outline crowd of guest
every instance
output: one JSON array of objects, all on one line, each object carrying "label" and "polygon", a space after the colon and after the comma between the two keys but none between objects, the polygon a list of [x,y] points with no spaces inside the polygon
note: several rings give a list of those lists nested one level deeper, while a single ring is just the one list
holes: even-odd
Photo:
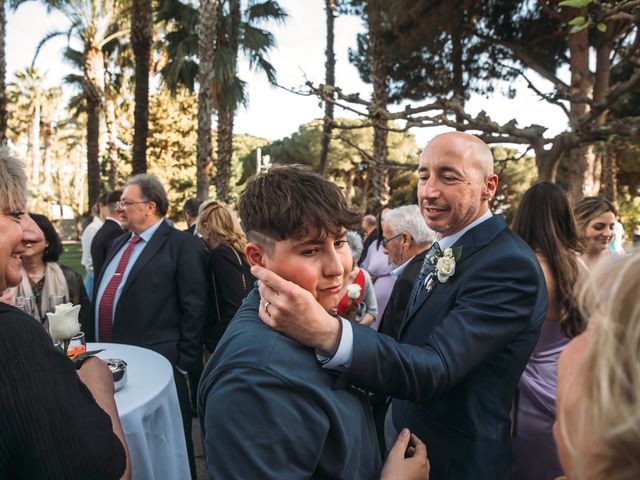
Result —
[{"label": "crowd of guest", "polygon": [[[557,479],[635,478],[640,475],[639,379],[640,315],[636,295],[640,285],[640,254],[625,255],[618,242],[620,223],[615,205],[600,197],[586,197],[573,206],[562,188],[550,182],[537,182],[522,196],[510,228],[487,208],[497,185],[492,158],[483,142],[466,134],[447,134],[435,138],[420,158],[418,205],[387,206],[362,218],[350,209],[336,185],[299,167],[275,167],[251,180],[236,209],[219,201],[190,199],[181,207],[187,229],[179,231],[166,221],[170,205],[163,185],[152,175],[133,175],[121,190],[104,193],[93,208],[94,216],[82,235],[84,277],[59,261],[64,247],[49,218],[26,210],[25,178],[18,161],[4,148],[0,153],[2,232],[0,236],[0,326],[2,385],[1,410],[17,418],[0,437],[0,478],[55,478],[74,471],[72,478],[129,478],[129,451],[118,418],[110,374],[96,358],[88,360],[77,372],[46,336],[52,296],[81,306],[80,322],[89,342],[120,343],[149,348],[171,362],[192,478],[197,478],[190,425],[199,416],[210,478],[276,477],[345,478],[470,478]],[[76,457],[58,453],[57,436],[34,438],[37,423],[69,424],[69,435],[95,445]],[[10,340],[13,335],[28,336],[39,361],[20,357]],[[47,406],[41,409],[36,391],[46,377],[52,384]],[[469,190],[455,191],[440,169],[468,180]],[[101,427],[86,433],[68,417],[75,412]],[[35,322],[12,306],[32,297]],[[264,433],[264,438],[245,438],[249,427]],[[458,161],[471,162],[473,173],[458,168]],[[441,166],[445,151],[453,164]]]}]

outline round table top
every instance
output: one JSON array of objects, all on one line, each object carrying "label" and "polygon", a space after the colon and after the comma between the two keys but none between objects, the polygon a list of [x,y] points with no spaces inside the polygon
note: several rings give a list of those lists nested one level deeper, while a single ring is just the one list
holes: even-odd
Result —
[{"label": "round table top", "polygon": [[105,349],[96,356],[103,359],[116,358],[123,360],[127,363],[127,382],[121,390],[115,393],[115,398],[119,413],[121,417],[139,408],[152,399],[158,396],[166,389],[168,384],[173,381],[173,373],[171,365],[168,360],[156,352],[140,347],[122,344],[102,343],[87,343],[87,351]]}]

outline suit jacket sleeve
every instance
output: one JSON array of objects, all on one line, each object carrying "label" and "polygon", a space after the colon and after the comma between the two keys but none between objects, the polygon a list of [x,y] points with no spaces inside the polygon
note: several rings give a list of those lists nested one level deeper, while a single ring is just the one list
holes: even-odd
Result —
[{"label": "suit jacket sleeve", "polygon": [[[351,365],[343,375],[345,380],[391,396],[424,405],[443,396],[463,378],[506,346],[509,341],[526,328],[537,300],[540,276],[538,270],[532,260],[522,255],[492,251],[480,252],[481,258],[474,260],[473,272],[468,272],[450,311],[420,344],[401,344],[386,335],[380,335],[365,326],[353,325],[353,355]],[[418,316],[429,313],[418,312]],[[422,321],[419,317],[411,321]]]},{"label": "suit jacket sleeve", "polygon": [[221,373],[204,394],[203,443],[209,477],[229,479],[270,478],[285,479],[312,478],[327,439],[329,421],[305,394],[285,380],[264,371],[252,368],[232,368]]},{"label": "suit jacket sleeve", "polygon": [[208,262],[203,245],[200,239],[194,236],[184,235],[177,264],[177,282],[179,299],[181,311],[180,332],[178,343],[178,349],[179,357],[176,365],[187,372],[200,361],[203,339],[203,331],[206,318],[210,310],[210,300],[211,294],[209,286],[207,267]]}]

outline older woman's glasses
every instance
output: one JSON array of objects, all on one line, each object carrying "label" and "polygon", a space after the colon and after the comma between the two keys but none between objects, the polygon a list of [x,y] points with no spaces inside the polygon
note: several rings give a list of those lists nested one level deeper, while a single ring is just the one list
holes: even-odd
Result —
[{"label": "older woman's glasses", "polygon": [[395,235],[395,236],[388,239],[387,239],[383,237],[381,241],[382,245],[386,248],[388,244],[388,243],[401,236],[403,234],[402,233]]}]

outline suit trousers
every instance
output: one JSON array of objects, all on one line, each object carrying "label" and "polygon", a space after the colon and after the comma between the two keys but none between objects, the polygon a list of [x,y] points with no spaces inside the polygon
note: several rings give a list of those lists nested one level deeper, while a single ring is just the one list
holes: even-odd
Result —
[{"label": "suit trousers", "polygon": [[183,424],[186,445],[191,475],[192,480],[196,480],[196,474],[194,452],[192,437],[192,421],[190,404],[189,399],[189,391],[187,383],[187,376],[178,371],[174,365],[173,370],[174,378]]}]

